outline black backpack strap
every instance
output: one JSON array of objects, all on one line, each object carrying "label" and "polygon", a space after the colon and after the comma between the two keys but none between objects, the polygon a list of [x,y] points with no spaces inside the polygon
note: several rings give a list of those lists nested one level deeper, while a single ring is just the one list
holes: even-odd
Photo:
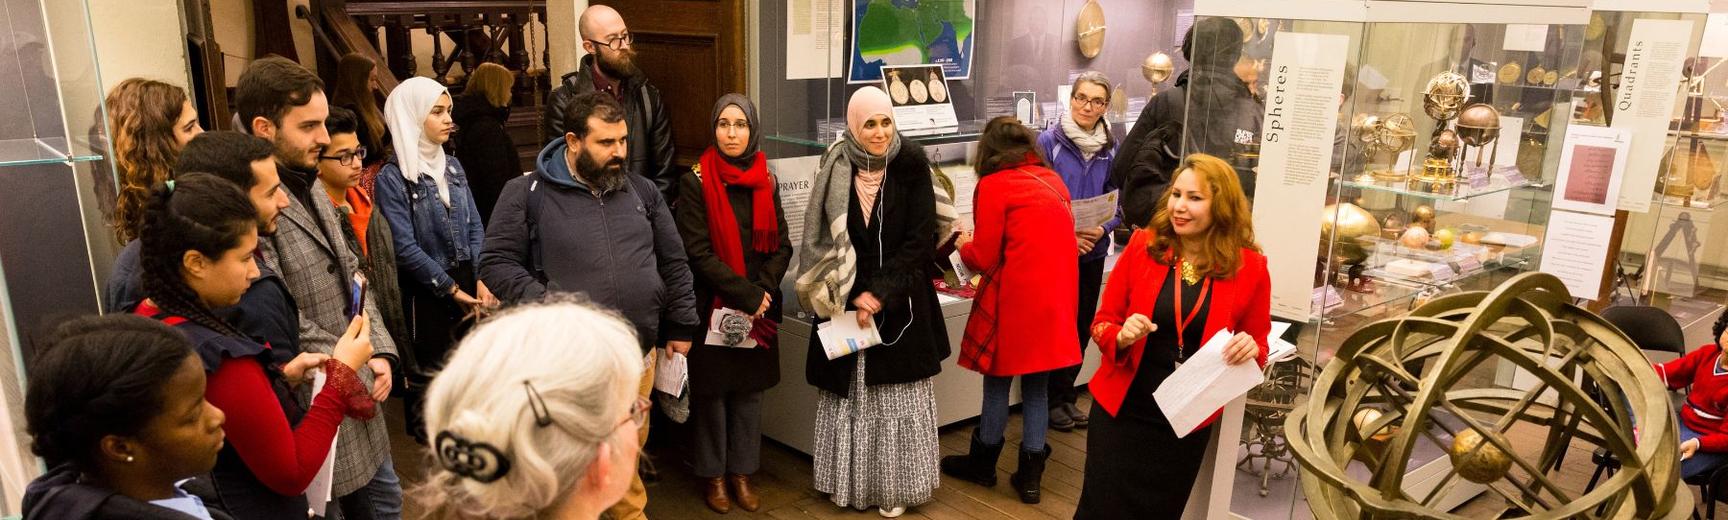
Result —
[{"label": "black backpack strap", "polygon": [[527,193],[527,204],[525,220],[528,229],[530,246],[530,268],[534,277],[544,285],[547,279],[545,274],[542,256],[542,248],[538,228],[538,216],[540,212],[542,196],[538,190],[539,179],[533,179]]}]

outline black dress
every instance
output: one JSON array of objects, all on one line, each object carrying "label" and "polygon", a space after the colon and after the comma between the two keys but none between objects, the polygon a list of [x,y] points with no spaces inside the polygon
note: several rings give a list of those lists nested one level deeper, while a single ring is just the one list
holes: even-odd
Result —
[{"label": "black dress", "polygon": [[[1112,416],[1094,401],[1089,428],[1083,488],[1075,520],[1154,519],[1180,519],[1201,466],[1212,428],[1210,424],[1178,439],[1152,395],[1174,370],[1178,348],[1174,301],[1175,285],[1182,279],[1172,266],[1150,317],[1158,328],[1147,336],[1145,352],[1117,416]],[[1205,319],[1209,309],[1210,291],[1202,298],[1202,284],[1182,287],[1183,315],[1193,313],[1193,322],[1183,327],[1184,359],[1204,344]]]}]

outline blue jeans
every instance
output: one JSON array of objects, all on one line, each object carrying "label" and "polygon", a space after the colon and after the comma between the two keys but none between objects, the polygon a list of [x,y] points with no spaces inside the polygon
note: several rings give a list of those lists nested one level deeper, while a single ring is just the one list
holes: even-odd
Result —
[{"label": "blue jeans", "polygon": [[346,520],[360,519],[383,520],[401,520],[403,501],[400,480],[394,469],[391,456],[387,453],[373,479],[363,487],[336,500],[342,509],[342,518]]},{"label": "blue jeans", "polygon": [[[1717,468],[1728,463],[1728,453],[1716,452],[1706,452],[1701,450],[1695,452],[1691,457],[1681,462],[1681,473],[1684,480],[1690,481],[1696,478],[1704,478]],[[1702,436],[1688,427],[1681,418],[1679,422],[1680,443]]]},{"label": "blue jeans", "polygon": [[[1045,447],[1046,430],[1049,422],[1048,389],[1050,371],[1020,375],[1023,414],[1023,438],[1020,449],[1027,452],[1042,452]],[[999,377],[985,375],[984,380],[984,392],[980,423],[979,437],[982,442],[997,446],[1003,442],[1009,414],[1009,397],[1014,377]]]}]

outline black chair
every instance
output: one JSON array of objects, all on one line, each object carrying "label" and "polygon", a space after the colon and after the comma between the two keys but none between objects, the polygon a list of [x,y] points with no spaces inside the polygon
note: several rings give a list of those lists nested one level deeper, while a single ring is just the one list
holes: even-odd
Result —
[{"label": "black chair", "polygon": [[[1640,305],[1610,307],[1602,312],[1602,318],[1618,328],[1642,350],[1650,352],[1663,352],[1684,355],[1686,350],[1684,331],[1674,317],[1663,309]],[[1610,476],[1621,468],[1621,462],[1604,448],[1597,448],[1592,454],[1592,461],[1597,466],[1586,488],[1586,493],[1595,486],[1603,476]],[[1708,481],[1687,483],[1700,486],[1701,496],[1712,497],[1712,483],[1723,477],[1728,477],[1728,473],[1717,471]],[[1714,519],[1713,501],[1712,506],[1708,511],[1707,518]],[[1699,515],[1694,511],[1693,518]]]}]

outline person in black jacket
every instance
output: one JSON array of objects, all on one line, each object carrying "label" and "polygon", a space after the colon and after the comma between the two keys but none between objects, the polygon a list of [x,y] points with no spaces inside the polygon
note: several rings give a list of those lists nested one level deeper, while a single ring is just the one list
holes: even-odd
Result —
[{"label": "person in black jacket", "polygon": [[523,171],[515,144],[504,126],[510,115],[514,75],[499,64],[487,62],[480,65],[469,76],[462,94],[455,98],[452,116],[457,129],[453,154],[463,166],[470,184],[470,190],[483,224],[489,221],[494,205],[506,182],[522,175]]},{"label": "person in black jacket", "polygon": [[659,90],[649,83],[636,64],[633,36],[618,13],[609,6],[596,5],[585,9],[578,22],[578,30],[586,53],[577,71],[563,76],[560,85],[551,92],[542,121],[543,135],[550,140],[559,140],[572,129],[566,127],[564,113],[577,97],[592,92],[605,93],[624,106],[628,130],[628,156],[625,171],[652,181],[658,188],[666,201],[678,201],[676,191],[679,174],[674,168],[674,149],[668,117]]},{"label": "person in black jacket", "polygon": [[[709,507],[719,513],[728,513],[733,502],[746,511],[756,512],[760,503],[748,478],[760,467],[760,408],[763,392],[779,382],[778,328],[782,318],[781,285],[793,251],[775,178],[767,168],[766,155],[758,151],[759,129],[756,107],[741,94],[726,94],[715,105],[713,119],[715,144],[705,151],[696,167],[681,179],[675,215],[694,277],[698,313],[705,330],[723,329],[722,335],[711,334],[688,355],[693,420],[695,474],[704,480],[704,499]],[[715,315],[722,316],[720,328],[710,322]]]},{"label": "person in black jacket", "polygon": [[806,356],[806,380],[820,389],[815,423],[814,486],[836,504],[863,509],[874,505],[885,518],[899,516],[909,507],[929,501],[940,480],[934,381],[951,349],[933,284],[924,268],[933,261],[938,233],[936,202],[929,161],[921,147],[897,133],[888,95],[876,87],[864,87],[853,94],[847,112],[848,131],[822,157],[805,217],[796,287],[802,308],[828,320],[856,320],[859,327],[876,327],[883,341],[881,345],[830,359],[816,334],[812,334]]},{"label": "person in black jacket", "polygon": [[53,467],[29,485],[23,500],[24,517],[63,520],[108,519],[187,520],[230,517],[222,511],[209,509],[200,496],[188,492],[181,482],[212,471],[223,443],[224,413],[204,399],[206,379],[203,365],[186,336],[154,320],[127,314],[80,318],[62,325],[47,349],[35,359],[24,406],[33,452],[47,460]]},{"label": "person in black jacket", "polygon": [[[1122,142],[1111,170],[1111,180],[1122,189],[1121,202],[1127,231],[1148,225],[1173,177],[1181,158],[1188,154],[1203,153],[1229,159],[1258,144],[1263,111],[1247,85],[1234,71],[1242,51],[1242,29],[1230,18],[1215,17],[1202,20],[1190,27],[1180,49],[1192,66],[1176,79],[1174,88],[1156,95],[1148,102],[1128,135]],[[1255,174],[1245,166],[1237,165],[1237,173],[1247,195],[1253,198]],[[1117,243],[1126,243],[1126,237],[1119,232]]]}]

